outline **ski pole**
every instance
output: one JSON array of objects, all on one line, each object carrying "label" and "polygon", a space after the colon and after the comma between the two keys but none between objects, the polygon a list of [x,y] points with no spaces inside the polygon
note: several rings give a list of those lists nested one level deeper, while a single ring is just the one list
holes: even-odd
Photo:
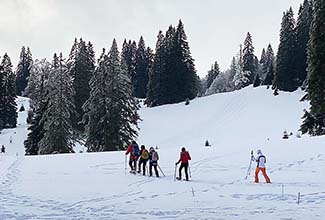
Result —
[{"label": "ski pole", "polygon": [[252,162],[253,150],[251,152],[251,156],[250,161],[247,172],[245,177],[245,181],[247,179],[249,175],[250,175]]},{"label": "ski pole", "polygon": [[250,163],[248,167],[247,174],[246,172],[245,181],[247,179],[250,174],[251,167],[252,161],[250,161]]},{"label": "ski pole", "polygon": [[174,181],[176,181],[176,175],[177,169],[177,165],[175,163],[175,168],[174,177]]},{"label": "ski pole", "polygon": [[125,173],[126,175],[127,165],[127,155],[125,155]]},{"label": "ski pole", "polygon": [[189,165],[188,164],[190,178],[191,178],[191,170]]},{"label": "ski pole", "polygon": [[159,165],[157,165],[159,169],[163,175],[165,177],[166,177],[164,173]]}]

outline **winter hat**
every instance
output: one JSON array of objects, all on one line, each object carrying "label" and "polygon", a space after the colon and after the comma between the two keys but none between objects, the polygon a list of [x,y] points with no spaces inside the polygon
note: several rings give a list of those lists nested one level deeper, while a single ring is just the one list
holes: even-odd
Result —
[{"label": "winter hat", "polygon": [[143,145],[141,145],[141,149],[145,149],[145,146]]},{"label": "winter hat", "polygon": [[154,148],[152,147],[151,146],[149,150],[151,151],[154,151]]},{"label": "winter hat", "polygon": [[257,151],[257,154],[262,154],[262,152],[259,148]]},{"label": "winter hat", "polygon": [[183,153],[185,151],[185,147],[182,147],[181,150]]}]

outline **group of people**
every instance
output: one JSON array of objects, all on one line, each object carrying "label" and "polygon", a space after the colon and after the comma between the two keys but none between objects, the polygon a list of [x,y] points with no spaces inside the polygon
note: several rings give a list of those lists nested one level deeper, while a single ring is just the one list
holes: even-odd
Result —
[{"label": "group of people", "polygon": [[[152,176],[153,174],[152,170],[154,169],[156,176],[159,177],[159,173],[158,170],[159,166],[158,164],[159,156],[157,151],[152,147],[149,148],[149,152],[144,145],[141,145],[140,150],[138,144],[134,141],[132,141],[132,142],[127,148],[125,155],[126,155],[130,154],[129,161],[129,165],[131,169],[130,172],[133,173],[137,173],[135,172],[141,173],[141,169],[144,176],[146,175],[146,167],[148,160],[149,162],[149,176]],[[185,170],[185,174],[187,182],[189,179],[188,171],[189,165],[189,160],[192,160],[188,151],[186,151],[185,147],[182,147],[180,155],[180,158],[175,164],[176,167],[180,162],[181,164],[179,168],[179,175],[177,179],[181,180],[182,176],[182,172],[181,174],[183,167]],[[138,166],[138,171],[137,169]]]},{"label": "group of people", "polygon": [[[140,150],[138,145],[134,140],[127,148],[125,155],[130,154],[129,161],[129,165],[131,169],[130,173],[136,173],[136,172],[140,173],[142,172],[145,177],[146,173],[146,165],[149,160],[149,176],[153,175],[152,169],[154,168],[155,173],[158,178],[159,176],[158,168],[160,168],[158,164],[159,156],[157,151],[152,147],[149,148],[149,152],[144,145],[141,145]],[[175,164],[175,177],[176,175],[176,167],[180,162],[180,166],[178,170],[178,177],[175,178],[178,180],[182,180],[182,173],[183,167],[185,172],[185,180],[189,182],[189,173],[188,175],[189,167],[189,161],[192,159],[188,151],[186,151],[185,146],[181,148],[180,156],[179,160]],[[261,150],[257,150],[257,156],[251,155],[251,160],[256,162],[257,164],[255,172],[255,183],[259,183],[259,177],[258,179],[259,172],[262,172],[266,182],[269,183],[271,182],[270,179],[266,173],[266,169],[265,167],[266,161],[266,157],[263,155]],[[138,166],[138,171],[137,169]]]},{"label": "group of people", "polygon": [[[130,154],[129,161],[129,165],[131,169],[130,173],[137,173],[135,172],[141,173],[141,167],[142,169],[143,175],[146,175],[146,167],[148,160],[149,162],[149,176],[152,176],[153,172],[152,173],[152,168],[154,168],[155,173],[158,178],[159,176],[158,167],[158,163],[159,157],[158,152],[152,147],[149,148],[149,152],[144,145],[141,145],[141,149],[140,150],[138,145],[135,141],[131,141],[133,142],[127,147],[126,155]],[[138,162],[138,166],[137,165]]]}]

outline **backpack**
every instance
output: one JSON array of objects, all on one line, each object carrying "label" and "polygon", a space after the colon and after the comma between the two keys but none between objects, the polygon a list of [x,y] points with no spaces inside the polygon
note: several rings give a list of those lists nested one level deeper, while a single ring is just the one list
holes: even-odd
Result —
[{"label": "backpack", "polygon": [[142,154],[141,155],[142,159],[147,160],[149,158],[149,154],[147,150],[145,148],[143,151],[142,149]]},{"label": "backpack", "polygon": [[139,146],[135,143],[134,145],[133,143],[132,149],[133,147],[132,151],[132,155],[135,156],[139,156]]},{"label": "backpack", "polygon": [[262,157],[263,157],[265,162],[263,163],[266,163],[266,157],[263,155],[262,155],[258,157],[257,166],[259,166],[261,156]]},{"label": "backpack", "polygon": [[158,153],[155,151],[151,153],[153,154],[152,155],[151,160],[154,161],[158,161],[159,159]]}]

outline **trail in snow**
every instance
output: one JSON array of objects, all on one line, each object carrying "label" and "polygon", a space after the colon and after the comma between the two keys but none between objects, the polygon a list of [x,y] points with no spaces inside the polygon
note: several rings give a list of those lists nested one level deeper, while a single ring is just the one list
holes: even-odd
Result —
[{"label": "trail in snow", "polygon": [[[291,136],[289,140],[280,139],[284,128],[293,131],[299,128],[301,113],[306,104],[298,102],[301,96],[299,91],[290,94],[282,93],[275,98],[266,88],[247,88],[241,91],[196,99],[187,107],[183,103],[148,109],[140,109],[142,118],[139,143],[148,146],[159,145],[160,165],[167,177],[158,178],[124,173],[124,152],[95,153],[91,154],[55,155],[28,157],[22,157],[24,149],[22,144],[27,134],[27,126],[25,122],[26,112],[19,113],[20,126],[13,130],[4,130],[0,136],[0,142],[7,142],[12,132],[16,132],[17,137],[6,155],[0,155],[0,219],[155,219],[250,219],[254,218],[273,219],[310,219],[323,220],[325,216],[325,181],[323,173],[325,166],[324,137],[316,138],[304,137],[300,139]],[[254,164],[248,180],[244,180],[250,156],[250,150],[262,149],[268,158],[267,168],[272,184],[253,184]],[[180,148],[183,144],[189,150],[193,159],[190,164],[192,177],[191,181],[174,181],[174,164],[178,160]],[[301,193],[301,204],[297,205],[297,192]],[[204,147],[204,143],[207,138],[213,147]]]}]

